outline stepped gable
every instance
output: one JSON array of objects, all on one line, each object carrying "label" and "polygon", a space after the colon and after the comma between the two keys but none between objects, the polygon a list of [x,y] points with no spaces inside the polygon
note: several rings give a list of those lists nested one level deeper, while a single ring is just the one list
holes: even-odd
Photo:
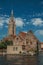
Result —
[{"label": "stepped gable", "polygon": [[32,30],[31,30],[26,33],[28,34],[32,34],[33,36],[33,34]]},{"label": "stepped gable", "polygon": [[33,37],[35,39],[39,42],[40,42],[34,34],[32,30],[31,30],[27,32],[27,35],[29,35],[29,37]]},{"label": "stepped gable", "polygon": [[33,30],[31,30],[27,32],[27,36],[32,37],[36,38],[35,37],[35,36],[33,32],[31,31]]},{"label": "stepped gable", "polygon": [[19,35],[20,37],[25,38],[26,34],[25,32],[20,32]]}]

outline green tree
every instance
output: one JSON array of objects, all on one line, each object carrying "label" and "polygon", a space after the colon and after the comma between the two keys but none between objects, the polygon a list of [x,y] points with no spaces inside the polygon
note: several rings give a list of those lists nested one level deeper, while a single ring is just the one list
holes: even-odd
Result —
[{"label": "green tree", "polygon": [[14,43],[11,41],[5,41],[0,43],[0,48],[2,49],[5,48],[3,49],[7,48],[7,45],[12,45]]}]

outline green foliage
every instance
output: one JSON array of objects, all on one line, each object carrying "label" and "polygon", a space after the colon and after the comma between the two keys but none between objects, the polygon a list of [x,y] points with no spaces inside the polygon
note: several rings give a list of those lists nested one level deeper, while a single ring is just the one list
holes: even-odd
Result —
[{"label": "green foliage", "polygon": [[7,44],[6,46],[5,42],[1,42],[0,47],[1,48],[7,48]]},{"label": "green foliage", "polygon": [[5,41],[6,45],[12,45],[14,43],[11,41]]},{"label": "green foliage", "polygon": [[11,41],[4,41],[6,42],[1,42],[0,44],[0,48],[2,49],[5,48],[3,49],[7,48],[7,45],[12,45],[14,43]]}]

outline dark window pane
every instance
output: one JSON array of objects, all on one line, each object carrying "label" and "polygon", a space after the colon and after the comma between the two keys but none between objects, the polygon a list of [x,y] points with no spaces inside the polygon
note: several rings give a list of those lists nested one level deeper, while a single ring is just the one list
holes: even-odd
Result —
[{"label": "dark window pane", "polygon": [[22,50],[25,50],[25,45],[22,45]]}]

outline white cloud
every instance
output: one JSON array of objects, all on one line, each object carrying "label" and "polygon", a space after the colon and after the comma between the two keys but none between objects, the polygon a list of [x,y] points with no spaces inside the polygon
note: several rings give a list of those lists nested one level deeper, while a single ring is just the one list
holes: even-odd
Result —
[{"label": "white cloud", "polygon": [[43,35],[43,30],[41,30],[39,31],[40,35]]},{"label": "white cloud", "polygon": [[4,26],[3,25],[3,21],[4,20],[0,19],[0,27]]},{"label": "white cloud", "polygon": [[43,35],[43,30],[38,30],[34,33],[40,34],[38,35]]},{"label": "white cloud", "polygon": [[30,22],[26,22],[27,26]]},{"label": "white cloud", "polygon": [[9,15],[4,14],[0,14],[0,18],[9,18]]},{"label": "white cloud", "polygon": [[5,27],[8,28],[7,24]]},{"label": "white cloud", "polygon": [[15,22],[16,26],[21,27],[25,26],[24,25],[23,19],[21,18],[15,18]]},{"label": "white cloud", "polygon": [[23,20],[26,21],[26,19]]},{"label": "white cloud", "polygon": [[1,22],[0,24],[1,28],[3,25]]},{"label": "white cloud", "polygon": [[43,12],[39,13],[32,13],[34,14],[29,16],[33,17],[38,17],[43,16]]},{"label": "white cloud", "polygon": [[9,15],[5,15],[7,14],[3,15],[5,17],[9,17]]},{"label": "white cloud", "polygon": [[4,23],[7,23],[8,25],[9,19],[7,18],[0,17],[0,27],[3,27]]},{"label": "white cloud", "polygon": [[42,16],[42,13],[35,13],[35,16]]},{"label": "white cloud", "polygon": [[40,18],[35,18],[31,20],[33,25],[38,26],[39,26],[43,25],[43,20]]},{"label": "white cloud", "polygon": [[[22,27],[26,24],[22,21],[25,21],[21,18],[14,18],[16,26],[19,27],[23,28]],[[0,18],[0,27],[3,27],[4,23],[7,23],[8,25],[9,21],[9,18],[1,17]]]},{"label": "white cloud", "polygon": [[25,33],[27,33],[27,31],[22,31]]},{"label": "white cloud", "polygon": [[36,30],[34,34],[35,34],[35,35],[39,40],[39,41],[43,42],[43,28],[42,30],[40,29],[41,30]]},{"label": "white cloud", "polygon": [[6,18],[6,20],[4,22],[8,24],[9,24],[9,18]]}]

